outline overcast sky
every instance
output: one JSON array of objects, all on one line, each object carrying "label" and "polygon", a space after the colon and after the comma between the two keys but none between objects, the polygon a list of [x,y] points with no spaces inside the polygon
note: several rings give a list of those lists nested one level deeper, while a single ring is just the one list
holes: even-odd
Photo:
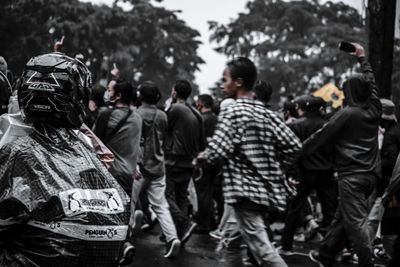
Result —
[{"label": "overcast sky", "polygon": [[[210,32],[208,30],[208,26],[207,21],[213,20],[222,23],[227,23],[231,20],[236,18],[238,13],[245,11],[245,6],[248,0],[164,0],[159,4],[153,1],[153,5],[160,5],[172,10],[181,10],[182,12],[177,15],[191,27],[199,31],[201,35],[200,40],[203,43],[198,50],[198,54],[206,63],[200,66],[200,71],[196,73],[196,82],[199,86],[202,93],[207,93],[209,87],[212,87],[217,80],[221,78],[224,66],[227,60],[226,56],[216,53],[213,49],[216,44],[210,44],[209,41]],[[366,0],[341,0],[344,2],[355,7],[361,11],[362,2]],[[82,0],[85,2],[102,3],[111,4],[114,0]],[[337,0],[331,0],[334,2],[340,2]]]}]

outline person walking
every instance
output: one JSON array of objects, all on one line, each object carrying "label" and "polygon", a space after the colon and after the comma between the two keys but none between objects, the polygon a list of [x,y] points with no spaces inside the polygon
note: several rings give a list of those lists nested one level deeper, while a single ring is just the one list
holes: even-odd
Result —
[{"label": "person walking", "polygon": [[333,266],[336,254],[344,248],[346,236],[352,241],[354,249],[359,259],[359,266],[373,266],[372,257],[372,242],[371,238],[373,229],[368,219],[370,208],[368,204],[368,199],[375,189],[380,172],[378,140],[378,130],[382,112],[372,69],[365,57],[364,50],[361,45],[354,43],[355,52],[349,54],[356,57],[361,65],[362,75],[353,76],[343,84],[343,89],[347,106],[338,112],[319,130],[304,142],[302,156],[306,157],[312,154],[320,148],[327,144],[333,144],[335,164],[339,178],[338,182],[339,202],[334,221],[321,244],[319,251],[310,251],[310,258],[323,266]]},{"label": "person walking", "polygon": [[148,201],[157,217],[166,240],[166,251],[163,257],[170,258],[175,256],[179,253],[180,241],[178,238],[176,229],[170,212],[168,203],[165,196],[166,185],[164,153],[162,148],[165,138],[167,127],[167,115],[156,107],[157,102],[161,99],[161,94],[158,87],[152,82],[148,81],[141,84],[138,89],[138,95],[141,106],[136,110],[143,120],[141,148],[141,157],[139,161],[140,173],[133,182],[132,191],[132,206],[135,207],[141,192],[145,191],[147,194]]},{"label": "person walking", "polygon": [[268,238],[263,219],[264,215],[270,210],[276,208],[282,211],[286,208],[287,199],[291,190],[282,171],[282,166],[292,166],[296,155],[301,147],[300,141],[296,136],[275,113],[265,108],[264,102],[252,99],[251,91],[257,76],[257,71],[253,62],[247,58],[239,57],[227,63],[227,67],[224,72],[222,88],[226,96],[236,99],[236,103],[228,107],[221,114],[214,134],[204,152],[200,153],[197,158],[198,164],[211,163],[222,160],[223,164],[223,189],[225,202],[233,207],[238,221],[240,231],[252,254],[258,263],[263,266],[270,266],[279,267],[287,265],[276,251]]},{"label": "person walking", "polygon": [[178,80],[173,87],[172,92],[172,104],[167,113],[168,121],[167,136],[164,144],[167,188],[166,189],[166,195],[170,208],[171,213],[178,231],[178,236],[182,243],[187,242],[197,225],[197,224],[189,219],[188,212],[189,201],[187,197],[188,186],[193,173],[193,167],[192,162],[195,157],[204,147],[204,132],[202,118],[199,112],[186,102],[192,92],[192,88],[189,82],[185,80]]}]

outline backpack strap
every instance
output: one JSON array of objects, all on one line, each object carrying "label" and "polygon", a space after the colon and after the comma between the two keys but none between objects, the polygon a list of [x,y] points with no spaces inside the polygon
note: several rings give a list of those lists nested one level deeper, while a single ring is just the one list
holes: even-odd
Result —
[{"label": "backpack strap", "polygon": [[[132,110],[129,109],[129,110],[126,116],[120,120],[118,124],[116,126],[104,139],[104,143],[108,143],[111,139],[118,131],[124,124],[127,120],[130,115],[132,114]],[[108,124],[108,119],[107,122]],[[111,116],[111,113],[110,114]]]}]

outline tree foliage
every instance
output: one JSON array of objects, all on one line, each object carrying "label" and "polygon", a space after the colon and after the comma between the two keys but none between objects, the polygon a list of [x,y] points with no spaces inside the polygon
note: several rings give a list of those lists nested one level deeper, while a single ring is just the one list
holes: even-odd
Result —
[{"label": "tree foliage", "polygon": [[340,85],[342,74],[350,70],[354,65],[354,60],[338,49],[338,43],[343,40],[365,43],[365,33],[362,19],[357,10],[341,2],[337,3],[328,2],[321,4],[316,0],[307,0],[287,2],[280,0],[254,0],[247,2],[247,13],[240,13],[237,18],[226,25],[211,21],[208,26],[212,32],[210,40],[218,44],[217,51],[230,57],[243,56],[252,58],[258,67],[260,78],[269,81],[275,89],[280,89],[281,94],[298,93],[316,89],[326,82],[332,79],[336,85]]},{"label": "tree foliage", "polygon": [[169,92],[173,82],[177,78],[193,80],[195,72],[203,61],[196,52],[200,42],[196,39],[200,36],[196,30],[192,29],[176,16],[175,12],[164,8],[153,6],[148,0],[131,0],[132,8],[126,11],[117,5],[117,0],[112,7],[94,5],[73,0],[3,0],[0,6],[0,50],[14,72],[20,73],[29,58],[35,55],[52,51],[55,41],[66,35],[62,51],[71,56],[81,52],[85,57],[86,63],[98,79],[108,75],[109,70],[115,61],[123,77],[137,83],[147,80],[153,80],[163,89],[165,93]]}]

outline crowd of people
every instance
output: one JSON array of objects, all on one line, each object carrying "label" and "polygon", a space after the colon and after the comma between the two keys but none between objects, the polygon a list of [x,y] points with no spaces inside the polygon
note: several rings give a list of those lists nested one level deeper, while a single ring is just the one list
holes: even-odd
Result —
[{"label": "crowd of people", "polygon": [[[273,89],[267,81],[257,80],[257,69],[250,59],[241,56],[228,62],[224,71],[221,86],[225,98],[220,104],[209,94],[198,95],[192,103],[193,89],[188,80],[176,80],[165,104],[159,86],[152,81],[145,81],[136,88],[114,68],[107,88],[92,84],[90,71],[82,62],[82,54],[72,58],[59,52],[62,42],[56,43],[55,52],[34,57],[28,62],[21,76],[12,84],[5,59],[0,57],[1,116],[0,123],[0,264],[6,266],[114,266],[130,264],[134,257],[137,232],[152,229],[157,222],[161,229],[160,241],[165,243],[165,258],[178,258],[180,249],[194,233],[207,234],[224,246],[241,237],[247,248],[248,259],[256,266],[287,266],[282,256],[294,255],[293,242],[320,237],[320,249],[310,252],[310,258],[322,266],[333,266],[339,254],[343,260],[346,253],[361,266],[374,266],[374,259],[378,257],[388,260],[388,266],[400,266],[400,234],[397,225],[400,221],[399,187],[400,162],[397,158],[400,148],[400,134],[392,100],[379,99],[372,69],[366,59],[363,47],[353,42],[355,52],[348,53],[360,62],[361,73],[350,77],[342,86],[345,97],[342,107],[333,113],[326,113],[326,102],[321,98],[310,95],[298,96],[284,104],[282,112],[273,111],[269,105]],[[281,241],[277,244],[270,226],[279,218],[284,221]],[[376,252],[373,246],[383,241],[384,247]]]}]

